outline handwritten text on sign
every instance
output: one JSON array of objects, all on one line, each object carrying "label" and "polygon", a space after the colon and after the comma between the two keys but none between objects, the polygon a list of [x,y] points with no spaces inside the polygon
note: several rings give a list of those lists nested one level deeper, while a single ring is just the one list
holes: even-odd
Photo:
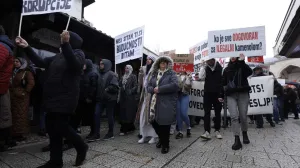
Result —
[{"label": "handwritten text on sign", "polygon": [[116,64],[117,64],[128,61],[134,59],[141,58],[143,55],[144,34],[144,27],[140,27],[140,28],[135,29],[115,37],[115,56]]},{"label": "handwritten text on sign", "polygon": [[256,27],[236,29],[216,31],[212,31],[208,32],[208,39],[209,53],[208,53],[211,58],[238,57],[240,53],[242,53],[246,56],[249,56],[266,55],[265,32],[265,28],[266,27],[262,26],[260,27]]},{"label": "handwritten text on sign", "polygon": [[195,65],[201,63],[201,60],[205,60],[203,59],[208,56],[208,47],[207,49],[208,45],[207,40],[206,40],[204,41],[203,41],[194,46],[195,47],[190,48],[190,54],[193,54],[194,56],[194,63]]},{"label": "handwritten text on sign", "polygon": [[[274,81],[273,76],[264,76],[262,77],[253,77],[250,79],[248,79],[249,83],[251,87],[249,104],[248,111],[248,115],[267,114],[272,114],[273,112],[273,91]],[[204,116],[204,100],[203,102],[204,94],[204,82],[193,81],[193,85],[189,95],[190,101],[189,100],[189,105],[188,114],[191,115],[200,116]],[[228,117],[230,113],[230,111],[229,110],[228,113]],[[212,112],[212,116],[214,116],[213,111]]]},{"label": "handwritten text on sign", "polygon": [[22,15],[31,15],[42,14],[60,12],[67,12],[71,10],[73,4],[73,0],[23,0]]}]

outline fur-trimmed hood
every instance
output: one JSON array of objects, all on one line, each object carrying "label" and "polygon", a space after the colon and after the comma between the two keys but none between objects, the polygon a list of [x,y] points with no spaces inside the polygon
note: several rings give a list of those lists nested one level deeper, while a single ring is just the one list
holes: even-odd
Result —
[{"label": "fur-trimmed hood", "polygon": [[150,72],[157,72],[159,70],[159,66],[162,61],[166,61],[168,63],[167,68],[167,70],[173,69],[173,63],[174,65],[172,58],[171,58],[168,56],[161,56],[156,60],[155,61],[152,66],[150,70]]}]

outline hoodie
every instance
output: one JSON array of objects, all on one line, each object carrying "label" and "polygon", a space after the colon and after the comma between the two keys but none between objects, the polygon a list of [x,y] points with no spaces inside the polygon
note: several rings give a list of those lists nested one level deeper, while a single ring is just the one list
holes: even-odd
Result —
[{"label": "hoodie", "polygon": [[80,36],[73,32],[69,32],[70,34],[70,39],[69,43],[65,43],[61,44],[61,48],[62,52],[57,54],[52,57],[42,58],[35,53],[30,46],[24,49],[27,55],[31,60],[34,64],[41,68],[45,68],[47,71],[47,76],[45,79],[43,88],[43,107],[46,112],[61,113],[68,113],[70,114],[74,112],[78,103],[80,87],[80,80],[83,66],[85,62],[85,56],[81,48],[83,41]]},{"label": "hoodie", "polygon": [[86,59],[86,68],[84,71],[84,72],[81,77],[80,86],[80,101],[86,101],[86,99],[93,100],[93,101],[95,100],[97,85],[98,75],[96,71],[96,67],[95,67],[90,59]]},{"label": "hoodie", "polygon": [[3,94],[7,93],[8,89],[9,89],[10,79],[12,74],[13,66],[13,51],[15,47],[12,41],[5,35],[0,35],[0,95]]},{"label": "hoodie", "polygon": [[97,87],[96,101],[101,103],[111,101],[116,101],[117,99],[119,87],[117,86],[119,85],[117,76],[112,70],[111,72],[112,65],[111,61],[106,59],[102,59],[102,61],[104,65],[104,69],[99,69],[99,76],[98,80]]}]

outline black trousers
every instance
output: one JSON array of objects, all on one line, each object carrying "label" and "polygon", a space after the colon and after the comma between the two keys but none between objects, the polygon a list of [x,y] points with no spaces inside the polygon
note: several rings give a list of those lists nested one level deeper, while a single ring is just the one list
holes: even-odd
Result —
[{"label": "black trousers", "polygon": [[298,118],[299,116],[298,112],[297,111],[297,106],[295,102],[296,101],[290,101],[292,102],[286,101],[284,103],[284,114],[285,118],[288,118],[288,115],[291,109],[292,111],[293,112],[295,117]]},{"label": "black trousers", "polygon": [[50,162],[52,162],[58,164],[62,164],[63,162],[62,158],[63,156],[63,138],[66,138],[69,142],[73,144],[77,152],[83,152],[85,148],[85,144],[81,137],[80,137],[70,125],[69,123],[70,115],[66,114],[49,112],[46,115],[46,127],[49,135],[50,143]]},{"label": "black trousers", "polygon": [[204,120],[204,127],[205,131],[210,132],[211,130],[211,111],[213,106],[214,108],[215,114],[214,127],[216,131],[220,131],[221,125],[221,118],[222,102],[221,104],[218,100],[219,96],[219,93],[207,93],[207,91],[204,95],[204,109],[205,113]]},{"label": "black trousers", "polygon": [[120,132],[122,133],[126,133],[131,132],[135,130],[135,126],[133,122],[131,123],[126,123],[121,121],[121,125]]},{"label": "black trousers", "polygon": [[262,127],[264,123],[263,116],[265,116],[266,120],[270,123],[274,122],[273,121],[272,118],[272,114],[267,114],[263,115],[254,115],[255,121],[256,119],[256,124],[257,126]]},{"label": "black trousers", "polygon": [[81,123],[82,122],[84,122],[83,120],[85,119],[86,120],[84,121],[89,123],[87,124],[85,123],[84,125],[89,125],[91,130],[91,135],[94,134],[95,127],[94,120],[95,103],[87,103],[82,101],[78,103],[76,110],[74,115],[72,115],[70,123],[73,129],[77,130]]},{"label": "black trousers", "polygon": [[167,148],[169,148],[170,132],[171,125],[159,125],[155,120],[152,124],[153,127],[155,131],[159,138],[159,140],[162,145],[162,147]]}]

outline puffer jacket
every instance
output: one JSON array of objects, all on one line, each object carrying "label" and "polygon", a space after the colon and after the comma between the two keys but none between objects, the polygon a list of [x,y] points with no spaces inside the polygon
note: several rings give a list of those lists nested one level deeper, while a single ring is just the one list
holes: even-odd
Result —
[{"label": "puffer jacket", "polygon": [[28,47],[24,50],[29,58],[31,59],[34,64],[41,68],[46,68],[47,72],[43,88],[43,107],[46,112],[57,113],[72,113],[75,111],[78,101],[79,97],[80,85],[80,78],[85,60],[85,56],[81,48],[83,40],[80,36],[73,32],[69,32],[70,34],[70,43],[63,43],[61,46],[62,52],[52,57],[48,57],[43,59],[36,54],[31,47]]},{"label": "puffer jacket", "polygon": [[4,94],[8,91],[13,68],[13,50],[15,47],[12,41],[5,35],[0,35],[0,95],[3,94]]}]

